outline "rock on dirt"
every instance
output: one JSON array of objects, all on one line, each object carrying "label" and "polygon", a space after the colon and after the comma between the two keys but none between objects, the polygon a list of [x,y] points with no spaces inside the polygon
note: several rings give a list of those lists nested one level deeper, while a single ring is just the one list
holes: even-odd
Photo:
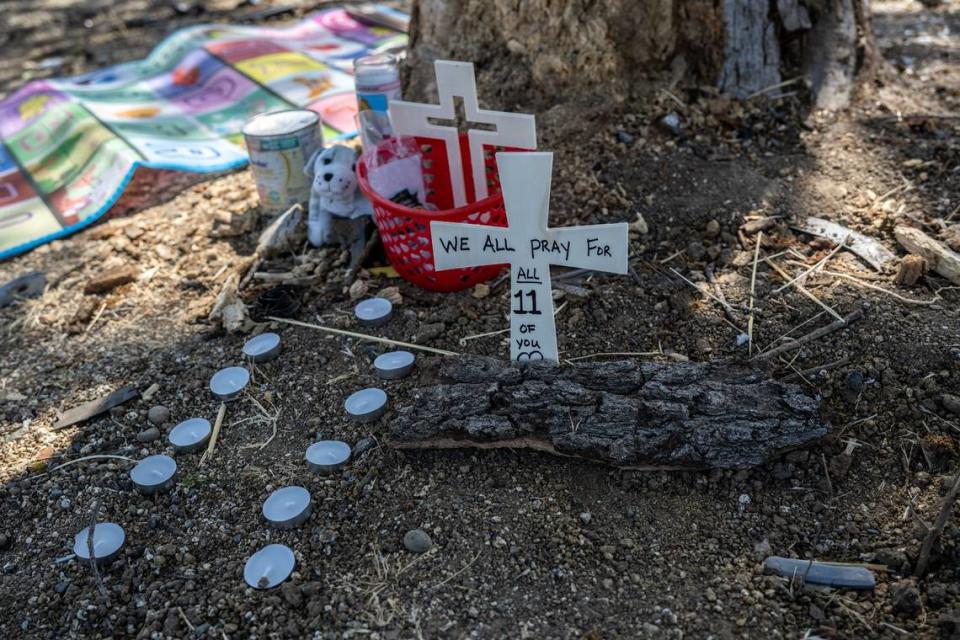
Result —
[{"label": "rock on dirt", "polygon": [[890,589],[892,606],[895,614],[904,617],[911,618],[916,616],[920,610],[920,595],[916,586],[912,580],[902,580],[893,584]]},{"label": "rock on dirt", "polygon": [[942,398],[942,403],[945,409],[957,415],[960,415],[960,397],[950,394],[944,394]]},{"label": "rock on dirt", "polygon": [[423,553],[429,550],[432,546],[432,541],[429,535],[421,529],[414,529],[407,532],[404,536],[403,543],[407,550],[413,553]]},{"label": "rock on dirt", "polygon": [[146,444],[151,443],[157,440],[160,436],[160,430],[156,427],[151,427],[137,434],[137,440],[142,443]]},{"label": "rock on dirt", "polygon": [[148,420],[153,424],[158,426],[166,423],[170,417],[170,412],[168,408],[162,405],[157,405],[150,408],[148,412]]},{"label": "rock on dirt", "polygon": [[84,287],[84,293],[89,295],[94,294],[106,293],[117,287],[134,281],[139,275],[139,271],[137,267],[133,265],[125,265],[103,271],[91,278]]}]

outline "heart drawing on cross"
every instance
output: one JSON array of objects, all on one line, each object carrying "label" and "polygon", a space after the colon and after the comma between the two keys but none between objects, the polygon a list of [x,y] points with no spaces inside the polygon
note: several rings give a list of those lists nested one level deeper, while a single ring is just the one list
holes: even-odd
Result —
[{"label": "heart drawing on cross", "polygon": [[479,266],[509,264],[511,268],[511,324],[510,329],[511,359],[518,361],[539,360],[558,361],[550,272],[551,265],[627,274],[628,270],[628,226],[626,222],[585,226],[549,228],[548,218],[553,154],[548,152],[500,152],[496,157],[508,223],[506,228],[477,224],[431,221],[432,246],[436,270],[441,270]]},{"label": "heart drawing on cross", "polygon": [[435,64],[439,105],[432,105],[391,99],[389,110],[392,128],[395,134],[442,140],[445,144],[454,206],[461,207],[469,203],[462,161],[456,97],[462,100],[463,118],[466,124],[474,199],[481,200],[489,196],[484,161],[484,145],[530,150],[537,149],[535,119],[533,115],[485,110],[479,108],[473,63],[439,60]]}]

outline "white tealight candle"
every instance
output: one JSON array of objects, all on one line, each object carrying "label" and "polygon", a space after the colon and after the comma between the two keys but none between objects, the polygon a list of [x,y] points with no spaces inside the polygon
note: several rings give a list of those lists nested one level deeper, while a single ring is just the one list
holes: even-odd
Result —
[{"label": "white tealight candle", "polygon": [[305,488],[298,486],[287,486],[275,491],[263,502],[262,513],[266,520],[274,527],[280,529],[290,529],[298,526],[307,520],[311,512],[312,504],[310,494]]},{"label": "white tealight candle", "polygon": [[153,455],[142,459],[130,472],[130,478],[141,492],[148,495],[166,490],[170,487],[177,468],[176,462],[171,457],[164,455]]},{"label": "white tealight candle", "polygon": [[244,569],[244,580],[251,587],[257,589],[267,589],[272,588],[280,584],[289,577],[295,566],[296,561],[293,551],[287,546],[280,544],[270,544],[253,554],[246,563]]},{"label": "white tealight candle", "polygon": [[355,308],[355,316],[360,324],[367,327],[377,327],[386,324],[392,316],[392,303],[388,300],[384,298],[372,298],[358,303]]},{"label": "white tealight candle", "polygon": [[209,421],[203,418],[191,418],[176,425],[171,431],[168,437],[169,441],[176,451],[181,452],[189,452],[198,450],[204,447],[210,437],[212,429]]},{"label": "white tealight candle", "polygon": [[216,372],[210,379],[210,388],[214,395],[224,401],[230,401],[236,399],[249,382],[250,375],[248,370],[243,367],[227,367]]},{"label": "white tealight candle", "polygon": [[[101,562],[109,561],[118,553],[125,541],[125,532],[120,525],[113,523],[99,523],[94,527],[93,546],[93,554],[96,561]],[[84,560],[90,560],[88,540],[89,534],[88,526],[75,535],[75,540],[73,550],[78,557]]]},{"label": "white tealight candle", "polygon": [[245,342],[243,349],[243,354],[257,363],[263,363],[268,362],[276,358],[279,354],[281,341],[279,335],[271,332],[267,332],[254,337]]},{"label": "white tealight candle", "polygon": [[349,396],[345,402],[345,409],[348,414],[356,420],[360,422],[370,422],[379,418],[385,411],[387,400],[387,396],[385,392],[378,388],[368,388],[356,392]]},{"label": "white tealight candle", "polygon": [[413,367],[415,360],[415,355],[407,351],[395,351],[382,354],[375,359],[374,364],[375,369],[378,376],[383,379],[398,379],[409,375]]},{"label": "white tealight candle", "polygon": [[351,446],[345,442],[334,440],[323,440],[313,444],[306,450],[306,460],[309,468],[314,471],[325,474],[332,473],[342,468],[351,456]]}]

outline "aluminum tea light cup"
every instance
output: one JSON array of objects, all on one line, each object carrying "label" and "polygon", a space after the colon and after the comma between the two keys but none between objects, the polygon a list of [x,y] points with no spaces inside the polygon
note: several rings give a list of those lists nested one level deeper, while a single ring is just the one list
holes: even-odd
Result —
[{"label": "aluminum tea light cup", "polygon": [[382,379],[399,379],[408,376],[413,368],[415,361],[415,356],[410,352],[401,350],[382,354],[375,359],[374,364],[377,375]]},{"label": "aluminum tea light cup", "polygon": [[308,447],[305,455],[308,467],[315,472],[326,474],[334,473],[340,469],[351,459],[351,448],[349,444],[336,440],[323,440],[315,443]]},{"label": "aluminum tea light cup", "polygon": [[216,397],[225,402],[235,400],[240,394],[249,382],[250,376],[249,372],[246,368],[233,366],[225,368],[218,371],[210,378],[210,388],[212,392]]},{"label": "aluminum tea light cup", "polygon": [[255,589],[268,589],[278,586],[290,576],[296,564],[296,560],[293,551],[287,546],[280,544],[270,544],[256,552],[247,560],[244,569],[244,580],[251,587]]},{"label": "aluminum tea light cup", "polygon": [[387,395],[382,389],[376,388],[368,388],[356,392],[350,395],[345,402],[345,409],[348,415],[358,422],[371,422],[376,420],[385,413],[387,402]]},{"label": "aluminum tea light cup", "polygon": [[392,303],[388,300],[384,298],[372,298],[359,302],[356,306],[354,312],[357,319],[362,326],[369,327],[378,327],[387,323],[392,316]]},{"label": "aluminum tea light cup", "polygon": [[210,437],[212,429],[209,421],[203,418],[191,418],[176,425],[167,436],[170,443],[177,452],[187,453],[202,449],[207,443]]},{"label": "aluminum tea light cup", "polygon": [[243,347],[243,354],[256,363],[265,363],[273,360],[279,355],[281,340],[278,334],[270,332],[266,332],[256,336],[247,340]]},{"label": "aluminum tea light cup", "polygon": [[303,487],[297,486],[289,486],[275,490],[264,502],[262,508],[262,514],[271,526],[278,529],[292,529],[305,522],[309,517],[312,510],[312,501],[309,491]]},{"label": "aluminum tea light cup", "polygon": [[[98,563],[110,561],[115,557],[122,547],[125,541],[125,532],[120,525],[113,523],[97,523],[94,530],[93,541],[93,556]],[[88,544],[89,526],[85,528],[76,534],[74,540],[73,552],[80,559],[89,561],[90,557]]]},{"label": "aluminum tea light cup", "polygon": [[177,469],[177,465],[174,459],[165,455],[153,455],[143,458],[130,472],[130,478],[142,494],[149,495],[170,489]]}]

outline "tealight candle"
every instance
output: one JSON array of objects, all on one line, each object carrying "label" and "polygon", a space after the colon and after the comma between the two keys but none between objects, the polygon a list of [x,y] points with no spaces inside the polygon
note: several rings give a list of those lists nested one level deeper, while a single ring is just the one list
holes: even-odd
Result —
[{"label": "tealight candle", "polygon": [[332,473],[342,468],[351,456],[351,446],[344,442],[335,440],[323,440],[313,444],[306,450],[306,460],[309,468],[314,471],[325,474]]},{"label": "tealight candle", "polygon": [[178,424],[173,428],[168,436],[169,441],[176,451],[181,452],[189,452],[198,450],[204,447],[209,439],[211,434],[211,423],[207,420],[203,418],[192,418]]},{"label": "tealight candle", "polygon": [[280,529],[293,529],[307,520],[311,512],[312,504],[310,494],[305,488],[298,486],[287,486],[275,491],[263,502],[262,513],[266,520],[274,527]]},{"label": "tealight candle", "polygon": [[356,420],[360,422],[370,422],[379,418],[385,411],[387,400],[387,396],[385,392],[378,388],[368,388],[356,392],[350,395],[345,402],[345,409],[348,414]]},{"label": "tealight candle", "polygon": [[[113,523],[97,523],[94,529],[93,542],[93,554],[96,561],[101,562],[109,561],[119,552],[125,541],[125,532],[120,525]],[[75,535],[75,540],[73,550],[78,557],[84,560],[90,560],[88,540],[89,534],[88,526]]]},{"label": "tealight candle", "polygon": [[166,490],[170,487],[177,468],[176,462],[171,457],[164,455],[154,455],[143,458],[130,472],[130,478],[141,492],[148,495]]},{"label": "tealight candle", "polygon": [[385,353],[377,357],[374,362],[375,369],[378,376],[383,379],[398,379],[407,376],[412,370],[415,360],[415,355],[407,351],[395,351]]},{"label": "tealight candle", "polygon": [[388,300],[384,298],[372,298],[359,302],[355,308],[355,316],[360,324],[367,327],[377,327],[386,324],[392,316],[392,303]]},{"label": "tealight candle", "polygon": [[280,337],[277,333],[266,332],[247,340],[243,347],[243,354],[257,363],[263,363],[268,362],[274,359],[279,355],[280,349]]},{"label": "tealight candle", "polygon": [[224,401],[230,401],[236,399],[249,382],[250,375],[248,370],[243,367],[227,367],[216,372],[210,379],[210,388],[214,395]]},{"label": "tealight candle", "polygon": [[244,580],[251,587],[257,589],[267,589],[275,587],[288,578],[294,569],[296,560],[293,551],[287,546],[280,544],[270,544],[255,553],[249,558],[244,567]]}]

